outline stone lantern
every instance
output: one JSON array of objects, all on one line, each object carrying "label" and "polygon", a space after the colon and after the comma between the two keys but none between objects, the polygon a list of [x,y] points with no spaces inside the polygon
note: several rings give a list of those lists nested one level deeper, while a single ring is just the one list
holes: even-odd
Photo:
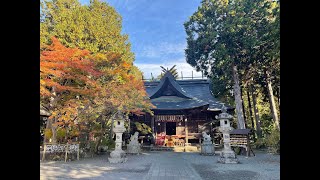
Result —
[{"label": "stone lantern", "polygon": [[235,153],[234,152],[231,148],[230,143],[230,131],[234,129],[230,126],[230,119],[234,118],[233,117],[233,116],[227,113],[227,108],[226,108],[223,103],[223,106],[221,110],[223,112],[217,116],[215,118],[220,120],[220,124],[219,131],[223,133],[223,139],[224,147],[222,151],[221,150],[220,159],[217,161],[220,163],[238,163],[238,160]]},{"label": "stone lantern", "polygon": [[108,159],[110,163],[122,163],[127,161],[126,155],[125,151],[122,150],[122,135],[126,130],[126,128],[124,126],[124,114],[120,111],[118,111],[114,116],[113,132],[116,134],[115,149],[115,150],[110,153],[110,157]]}]

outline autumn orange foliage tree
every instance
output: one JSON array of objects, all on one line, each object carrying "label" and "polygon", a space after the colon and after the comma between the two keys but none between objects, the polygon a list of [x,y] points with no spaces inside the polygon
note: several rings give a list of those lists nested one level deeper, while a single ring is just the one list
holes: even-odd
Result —
[{"label": "autumn orange foliage tree", "polygon": [[60,43],[56,38],[52,38],[52,44],[46,48],[46,50],[42,51],[40,55],[40,103],[49,110],[52,115],[49,118],[50,123],[47,123],[47,128],[52,128],[53,142],[56,142],[56,131],[57,125],[74,123],[70,121],[76,115],[78,106],[80,106],[82,101],[90,97],[100,90],[94,78],[101,76],[101,72],[95,69],[95,65],[91,59],[88,51],[75,48],[67,48]]},{"label": "autumn orange foliage tree", "polygon": [[[111,137],[112,127],[112,115],[119,110],[123,110],[126,114],[131,113],[139,114],[151,111],[152,106],[144,88],[141,71],[137,67],[133,65],[134,57],[127,35],[122,33],[122,23],[120,14],[117,13],[115,9],[108,4],[99,0],[90,1],[89,5],[83,5],[77,0],[55,0],[53,1],[41,0],[40,23],[40,104],[47,108],[52,115],[48,121],[46,131],[50,130],[48,134],[55,143],[56,139],[56,134],[63,134],[58,131],[65,132],[65,138],[69,138],[77,136],[80,141],[80,145],[86,146],[93,142],[95,151],[97,151],[99,144],[103,138]],[[50,40],[52,36],[57,37]]]},{"label": "autumn orange foliage tree", "polygon": [[122,110],[127,114],[129,113],[142,114],[146,112],[153,113],[149,110],[153,107],[150,102],[146,92],[140,75],[135,72],[133,65],[123,60],[121,55],[113,52],[90,54],[88,51],[75,48],[68,48],[62,45],[56,38],[52,38],[52,44],[47,47],[40,55],[40,88],[41,104],[46,107],[50,111],[51,115],[47,124],[47,129],[51,129],[52,135],[52,141],[56,142],[56,136],[57,130],[64,128],[63,130],[69,129],[73,131],[68,137],[76,135],[79,136],[83,135],[87,137],[88,133],[93,136],[96,140],[95,150],[97,150],[103,136],[112,132],[112,115],[118,110]]},{"label": "autumn orange foliage tree", "polygon": [[87,110],[87,112],[82,115],[87,117],[82,119],[90,124],[95,129],[90,131],[92,136],[97,137],[95,150],[97,151],[99,145],[104,134],[109,134],[109,139],[112,139],[112,128],[111,124],[113,124],[112,115],[118,111],[116,110],[121,110],[127,114],[131,113],[140,114],[147,112],[152,113],[150,110],[153,106],[150,101],[144,88],[143,82],[139,75],[137,75],[132,64],[130,64],[124,61],[118,53],[107,53],[105,54],[96,54],[94,59],[103,75],[99,77],[99,84],[103,90],[96,94],[93,102]]}]

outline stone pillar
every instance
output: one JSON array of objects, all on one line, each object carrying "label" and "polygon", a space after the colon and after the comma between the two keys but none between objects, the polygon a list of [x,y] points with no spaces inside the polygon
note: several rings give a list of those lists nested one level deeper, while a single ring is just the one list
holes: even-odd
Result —
[{"label": "stone pillar", "polygon": [[223,103],[222,112],[222,113],[215,117],[220,120],[220,125],[219,129],[223,134],[223,139],[224,147],[222,151],[221,150],[220,159],[217,161],[220,163],[239,163],[235,153],[234,152],[231,148],[230,145],[230,132],[233,128],[230,125],[230,121],[228,120],[233,118],[233,116],[227,113],[227,108],[226,108]]},{"label": "stone pillar", "polygon": [[127,161],[126,154],[122,149],[122,135],[126,130],[124,126],[124,116],[122,112],[118,111],[113,118],[114,118],[113,131],[116,135],[115,148],[115,150],[110,153],[110,157],[108,159],[110,163],[120,163],[125,162]]}]

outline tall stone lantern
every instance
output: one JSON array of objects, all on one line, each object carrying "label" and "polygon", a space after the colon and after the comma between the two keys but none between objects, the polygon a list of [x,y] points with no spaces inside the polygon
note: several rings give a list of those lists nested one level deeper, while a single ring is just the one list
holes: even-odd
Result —
[{"label": "tall stone lantern", "polygon": [[238,160],[235,153],[234,152],[231,148],[230,143],[230,131],[234,129],[230,126],[230,120],[231,118],[232,120],[233,116],[227,113],[227,108],[223,105],[222,110],[221,108],[222,113],[216,116],[217,117],[215,118],[220,120],[220,124],[219,131],[223,133],[223,137],[224,147],[222,151],[221,150],[220,159],[217,161],[220,163],[238,163]]},{"label": "tall stone lantern", "polygon": [[124,114],[120,111],[118,111],[114,116],[113,132],[116,134],[115,149],[115,150],[110,153],[110,157],[108,159],[110,163],[122,163],[127,161],[126,155],[125,151],[122,150],[122,135],[126,130],[126,128],[124,126]]}]

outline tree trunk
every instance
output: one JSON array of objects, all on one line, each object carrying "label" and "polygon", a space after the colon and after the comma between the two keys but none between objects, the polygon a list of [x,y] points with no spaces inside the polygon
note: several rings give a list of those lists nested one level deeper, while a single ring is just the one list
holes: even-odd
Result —
[{"label": "tree trunk", "polygon": [[280,127],[279,122],[278,115],[275,102],[274,97],[271,81],[269,72],[267,71],[265,71],[266,75],[266,78],[268,90],[270,105],[270,107],[274,121],[275,121],[276,126],[280,132]]},{"label": "tree trunk", "polygon": [[52,130],[52,143],[57,143],[57,137],[56,139],[57,135],[57,130],[56,132],[57,126],[55,125],[56,121],[56,118],[53,118],[53,123],[51,128]]},{"label": "tree trunk", "polygon": [[242,84],[240,81],[240,90],[241,94],[242,102],[243,115],[245,127],[247,127],[247,118],[245,108],[243,99],[244,99],[243,89],[241,84]]},{"label": "tree trunk", "polygon": [[99,146],[101,145],[101,141],[103,137],[105,130],[105,117],[102,115],[100,115],[97,119],[96,121],[101,123],[101,127],[100,134],[97,139],[95,145],[95,152],[93,153],[99,154]]},{"label": "tree trunk", "polygon": [[102,134],[99,136],[98,137],[96,140],[94,153],[97,154],[99,154],[99,149],[98,149],[101,143],[101,141],[103,134]]},{"label": "tree trunk", "polygon": [[279,110],[280,112],[280,87],[279,85],[278,94],[278,100]]},{"label": "tree trunk", "polygon": [[111,118],[111,126],[109,136],[109,140],[112,141],[113,139],[113,130],[114,122],[114,118]]},{"label": "tree trunk", "polygon": [[237,128],[240,129],[245,129],[245,124],[243,114],[242,102],[241,93],[241,89],[239,84],[239,80],[237,66],[235,65],[233,66],[233,70],[234,90],[235,102],[236,106],[237,120]]},{"label": "tree trunk", "polygon": [[260,120],[259,113],[257,108],[256,95],[254,91],[253,90],[253,85],[250,85],[250,91],[252,96],[253,106],[255,118],[256,130],[257,135],[260,139],[262,136],[262,134]]},{"label": "tree trunk", "polygon": [[[46,129],[51,129],[52,125],[52,121],[53,120],[49,119],[49,116],[46,121]],[[48,141],[48,139],[45,132],[44,135],[44,143],[47,143]]]},{"label": "tree trunk", "polygon": [[[51,114],[54,109],[55,105],[56,102],[55,101],[57,97],[56,96],[56,90],[55,92],[56,88],[54,87],[52,87],[52,95],[50,99],[49,110],[49,111]],[[55,124],[57,119],[55,118],[57,117],[53,117],[51,120],[51,124],[52,136],[52,143],[56,143],[57,142],[56,135],[56,130],[57,128]]]},{"label": "tree trunk", "polygon": [[[253,116],[251,102],[249,88],[247,91],[248,104],[249,112],[250,117],[249,115],[251,121],[251,125],[253,130],[255,129]],[[255,133],[253,133],[254,139],[255,137]]]}]

